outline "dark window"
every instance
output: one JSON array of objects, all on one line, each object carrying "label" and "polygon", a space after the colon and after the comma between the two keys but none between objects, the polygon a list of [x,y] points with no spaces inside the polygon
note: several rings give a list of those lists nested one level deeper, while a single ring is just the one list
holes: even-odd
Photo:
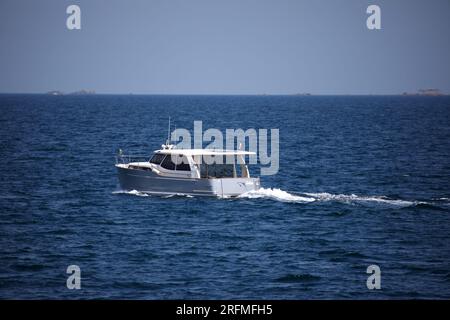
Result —
[{"label": "dark window", "polygon": [[168,170],[175,170],[175,164],[172,160],[172,159],[171,155],[167,155],[163,161],[162,160],[161,167],[162,167]]},{"label": "dark window", "polygon": [[129,165],[128,169],[129,167],[129,169],[140,170],[151,171],[151,168],[138,166],[133,165]]},{"label": "dark window", "polygon": [[212,164],[208,165],[204,163],[203,162],[200,166],[200,172],[201,178],[230,178],[234,177],[234,165],[232,164]]},{"label": "dark window", "polygon": [[204,164],[206,163],[201,163],[200,166],[200,174],[201,178],[208,178],[208,165]]},{"label": "dark window", "polygon": [[156,164],[159,165],[161,163],[165,156],[164,154],[157,153],[155,154],[154,154],[150,161],[150,163]]},{"label": "dark window", "polygon": [[215,173],[215,177],[220,178],[230,178],[234,176],[234,165],[232,164],[215,164],[217,165],[213,165]]},{"label": "dark window", "polygon": [[200,174],[201,178],[230,178],[235,177],[235,167],[234,160],[235,162],[234,156],[225,156],[218,155],[211,157],[207,158],[203,157],[203,161],[200,165]]},{"label": "dark window", "polygon": [[176,165],[176,170],[179,171],[191,171],[190,166],[186,157],[181,155],[180,154],[177,162]]}]

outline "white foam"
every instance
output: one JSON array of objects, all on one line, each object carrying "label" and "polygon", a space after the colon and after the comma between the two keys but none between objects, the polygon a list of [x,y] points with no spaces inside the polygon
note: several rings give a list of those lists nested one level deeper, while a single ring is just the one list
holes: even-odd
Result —
[{"label": "white foam", "polygon": [[145,197],[149,196],[148,194],[141,192],[140,192],[136,190],[127,191],[123,190],[117,190],[119,191],[114,191],[113,194],[127,194],[132,195]]},{"label": "white foam", "polygon": [[[396,199],[390,199],[384,196],[360,196],[353,194],[348,195],[342,194],[320,193],[309,193],[289,192],[276,188],[260,188],[259,190],[247,192],[237,197],[240,198],[255,199],[264,198],[282,202],[297,203],[325,202],[332,201],[351,204],[352,203],[373,203],[403,207],[412,206],[426,202],[411,201]],[[112,192],[115,194],[126,194],[144,197],[148,197],[150,195],[136,190],[128,191],[121,190]],[[182,194],[176,193],[178,194],[171,194],[163,196],[166,198],[170,198],[176,196],[182,196],[190,198],[194,198],[192,195]]]},{"label": "white foam", "polygon": [[309,197],[300,196],[294,195],[280,189],[276,188],[260,188],[260,190],[247,192],[239,196],[239,198],[248,198],[252,199],[261,198],[267,198],[279,201],[286,202],[307,203],[315,201],[316,199]]},{"label": "white foam", "polygon": [[[150,194],[143,192],[142,192],[135,190],[128,191],[124,190],[117,190],[119,191],[114,191],[113,194],[124,194],[133,195],[137,196],[146,197],[150,196]],[[191,195],[180,193],[173,193],[175,194],[170,194],[162,195],[163,198],[171,198],[176,196],[178,197],[182,197],[193,198],[193,196]]]},{"label": "white foam", "polygon": [[384,196],[360,196],[353,194],[348,195],[342,194],[320,193],[307,193],[289,192],[276,188],[261,188],[256,191],[251,191],[243,194],[238,198],[248,198],[252,199],[263,198],[284,202],[303,203],[308,203],[316,201],[319,202],[323,202],[332,201],[346,203],[354,203],[363,202],[405,207],[416,205],[421,202],[396,199],[390,199]]},{"label": "white foam", "polygon": [[348,195],[342,194],[318,193],[305,193],[305,194],[314,198],[320,201],[334,201],[347,203],[358,202],[372,202],[391,205],[400,206],[410,206],[418,203],[414,201],[410,201],[395,199],[389,199],[384,196],[359,196],[354,194]]},{"label": "white foam", "polygon": [[176,196],[177,197],[182,197],[193,198],[193,196],[191,195],[180,193],[176,193],[174,194],[169,194],[165,196],[162,197],[167,198],[171,198]]}]

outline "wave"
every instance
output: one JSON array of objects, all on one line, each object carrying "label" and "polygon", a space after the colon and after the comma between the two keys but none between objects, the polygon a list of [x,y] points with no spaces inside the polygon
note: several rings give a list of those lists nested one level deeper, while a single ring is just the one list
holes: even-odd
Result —
[{"label": "wave", "polygon": [[275,280],[278,282],[313,282],[318,281],[322,278],[320,276],[314,275],[307,273],[305,274],[288,274],[280,277]]},{"label": "wave", "polygon": [[125,191],[127,190],[117,190],[119,191],[114,191],[113,194],[125,194],[139,196],[144,197],[148,197],[149,195],[145,193],[137,191],[138,190]]},{"label": "wave", "polygon": [[277,188],[271,189],[273,188],[260,188],[260,190],[247,192],[237,197],[240,198],[248,198],[252,199],[263,198],[267,198],[275,200],[284,202],[288,202],[307,203],[316,201],[316,199],[312,197],[306,197],[292,194]]},{"label": "wave", "polygon": [[321,202],[326,202],[331,201],[344,203],[367,202],[397,206],[402,207],[414,206],[420,204],[426,204],[426,202],[411,201],[396,199],[390,199],[384,196],[360,196],[353,194],[348,195],[342,194],[320,193],[310,193],[292,192],[290,193],[277,188],[261,188],[256,191],[251,191],[243,194],[238,198],[248,198],[252,199],[259,198],[263,198],[286,202],[302,203]]},{"label": "wave", "polygon": [[177,194],[171,194],[163,196],[165,198],[180,197],[193,198],[194,196],[187,194],[179,193],[175,193]]},{"label": "wave", "polygon": [[420,203],[416,201],[411,201],[396,199],[390,199],[385,196],[360,196],[353,194],[349,195],[341,194],[336,194],[338,195],[327,193],[305,193],[305,194],[315,198],[319,201],[333,201],[346,203],[359,202],[372,202],[397,206],[406,207],[416,205]]},{"label": "wave", "polygon": [[[143,192],[142,192],[135,190],[128,191],[124,190],[116,190],[118,191],[114,191],[113,194],[123,194],[139,196],[144,197],[149,197],[150,195],[150,194]],[[193,198],[193,196],[191,195],[179,193],[173,193],[175,194],[160,195],[164,198],[181,197]]]},{"label": "wave", "polygon": [[[324,192],[320,193],[296,192],[292,191],[288,192],[278,188],[260,188],[259,190],[247,192],[237,197],[239,199],[267,199],[281,202],[292,203],[301,203],[303,204],[323,202],[336,202],[348,204],[360,203],[363,204],[369,204],[384,205],[398,207],[412,207],[410,206],[429,208],[442,210],[442,203],[439,206],[435,201],[431,202],[421,201],[414,201],[398,199],[393,199],[386,196],[370,196],[351,194],[333,194]],[[113,191],[113,194],[125,194],[143,197],[149,197],[149,194],[135,190],[127,191],[123,190]],[[173,194],[162,195],[163,198],[182,197],[194,198],[190,195],[177,193]],[[439,198],[439,202],[445,202],[444,205],[449,203],[447,198]]]}]

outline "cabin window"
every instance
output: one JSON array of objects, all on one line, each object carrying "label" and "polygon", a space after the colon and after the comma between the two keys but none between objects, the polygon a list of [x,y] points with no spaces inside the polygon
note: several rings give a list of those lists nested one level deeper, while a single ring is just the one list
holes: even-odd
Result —
[{"label": "cabin window", "polygon": [[154,154],[150,161],[150,163],[151,163],[155,164],[160,165],[165,156],[164,154],[157,153],[155,154]]},{"label": "cabin window", "polygon": [[[162,154],[160,155],[162,155],[164,159],[160,165],[164,168],[168,170],[187,171],[191,171],[191,170],[190,166],[186,157],[181,155],[173,155],[169,154],[166,156]],[[175,161],[171,160],[173,156]],[[154,163],[156,162],[151,162]]]},{"label": "cabin window", "polygon": [[170,154],[164,158],[164,159],[161,164],[161,167],[168,170],[175,170],[175,164],[172,160],[172,158]]},{"label": "cabin window", "polygon": [[176,165],[176,170],[179,171],[191,171],[190,166],[186,157],[181,155],[179,155],[178,158]]},{"label": "cabin window", "polygon": [[129,169],[140,170],[151,171],[151,168],[147,167],[138,166],[134,165],[129,165],[128,169],[129,167]]},{"label": "cabin window", "polygon": [[233,156],[224,156],[218,155],[220,156],[214,155],[216,156],[209,156],[207,157],[203,156],[203,160],[200,166],[200,174],[201,178],[232,178],[236,177],[235,160]]},{"label": "cabin window", "polygon": [[200,172],[201,178],[233,178],[235,175],[234,165],[232,164],[209,164],[202,163],[200,166]]}]

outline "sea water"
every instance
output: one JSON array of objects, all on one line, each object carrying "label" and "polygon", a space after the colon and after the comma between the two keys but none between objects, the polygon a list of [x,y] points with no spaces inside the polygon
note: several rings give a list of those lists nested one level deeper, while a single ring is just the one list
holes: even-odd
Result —
[{"label": "sea water", "polygon": [[[0,95],[0,174],[2,185],[0,196],[0,298],[56,298],[73,299],[108,298],[143,299],[252,299],[321,299],[450,298],[450,97],[374,96],[164,96],[112,95],[60,96],[36,95]],[[194,120],[201,120],[205,128],[280,129],[280,168],[278,174],[261,178],[262,189],[232,199],[203,198],[181,195],[149,196],[136,191],[120,191],[114,165],[116,152],[120,147],[125,153],[151,155],[165,140],[169,115],[176,127],[192,130]],[[81,271],[81,290],[69,290],[66,286],[68,265],[78,265]],[[381,268],[381,290],[367,289],[367,267],[374,264]],[[250,166],[251,173],[258,173],[258,166]]]}]

